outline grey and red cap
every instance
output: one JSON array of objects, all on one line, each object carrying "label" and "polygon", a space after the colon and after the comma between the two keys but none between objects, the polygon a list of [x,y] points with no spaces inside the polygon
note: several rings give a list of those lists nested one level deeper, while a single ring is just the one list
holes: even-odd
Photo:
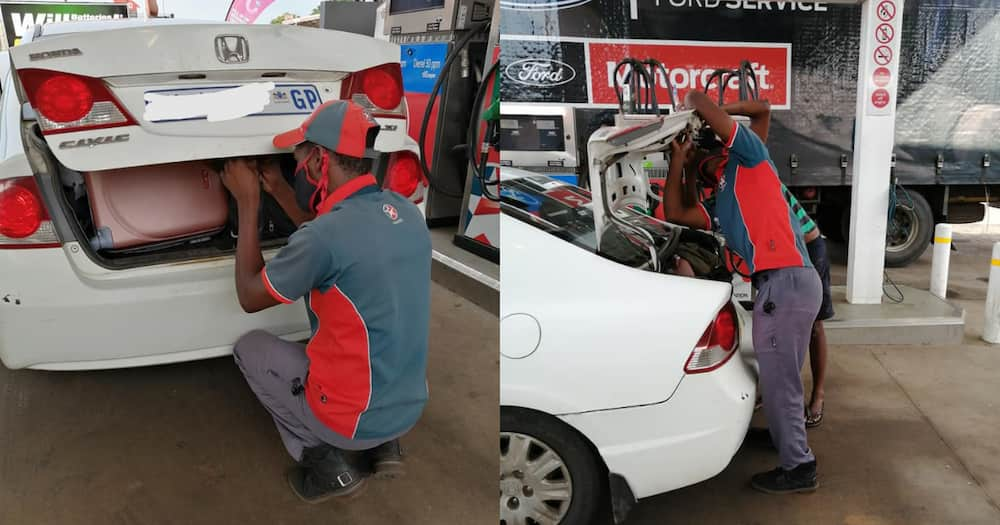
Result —
[{"label": "grey and red cap", "polygon": [[322,104],[298,127],[275,136],[272,143],[278,149],[289,149],[308,141],[324,147],[329,150],[342,155],[359,158],[372,158],[376,155],[375,151],[366,147],[370,130],[379,128],[379,125],[369,113],[360,106],[350,101],[336,100]]}]

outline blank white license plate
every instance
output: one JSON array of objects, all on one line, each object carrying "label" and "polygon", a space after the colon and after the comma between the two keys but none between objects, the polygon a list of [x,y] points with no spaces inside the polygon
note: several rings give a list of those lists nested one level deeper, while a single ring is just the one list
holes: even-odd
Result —
[{"label": "blank white license plate", "polygon": [[[313,84],[278,84],[270,94],[270,101],[262,111],[251,114],[247,116],[288,115],[309,114],[322,103],[318,89]],[[171,96],[190,96],[216,92],[239,87],[235,85],[217,86],[146,91],[147,94],[153,94]],[[190,120],[202,120],[207,117],[195,117],[191,118],[163,118],[151,120],[151,122],[164,122]]]}]

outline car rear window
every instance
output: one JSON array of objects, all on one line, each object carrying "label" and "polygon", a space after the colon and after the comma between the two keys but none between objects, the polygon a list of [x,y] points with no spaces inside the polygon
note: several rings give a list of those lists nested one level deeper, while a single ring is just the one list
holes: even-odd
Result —
[{"label": "car rear window", "polygon": [[[639,267],[649,263],[651,247],[648,238],[613,224],[609,225],[602,238],[601,249],[598,254],[591,196],[589,191],[543,175],[533,175],[503,181],[501,185],[501,208],[504,213],[584,249],[628,266]],[[652,218],[630,210],[624,210],[620,216],[632,226],[649,232],[657,242],[668,242],[674,232],[673,227]]]}]

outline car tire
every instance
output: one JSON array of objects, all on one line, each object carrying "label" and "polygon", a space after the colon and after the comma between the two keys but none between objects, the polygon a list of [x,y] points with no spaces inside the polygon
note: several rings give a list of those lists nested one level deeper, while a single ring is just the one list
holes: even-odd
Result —
[{"label": "car tire", "polygon": [[[579,433],[553,416],[529,410],[501,406],[500,421],[501,474],[500,493],[500,525],[512,525],[517,522],[514,516],[535,514],[534,523],[542,525],[591,525],[595,523],[604,502],[608,500],[607,474],[595,452]],[[569,501],[551,500],[544,502],[534,498],[537,487],[546,481],[562,488],[569,481]],[[545,454],[553,454],[546,463],[556,462],[559,466],[546,472],[530,473],[530,466]],[[544,512],[533,513],[531,509],[549,509],[548,518]]]},{"label": "car tire", "polygon": [[[910,190],[904,193],[900,192],[897,197],[896,214],[894,218],[898,227],[904,228],[904,232],[895,232],[891,229],[892,225],[887,225],[886,239],[885,262],[886,267],[905,267],[921,257],[932,240],[935,226],[933,213],[927,200],[918,192]],[[843,212],[841,232],[845,239],[849,239],[850,208],[846,207]]]}]

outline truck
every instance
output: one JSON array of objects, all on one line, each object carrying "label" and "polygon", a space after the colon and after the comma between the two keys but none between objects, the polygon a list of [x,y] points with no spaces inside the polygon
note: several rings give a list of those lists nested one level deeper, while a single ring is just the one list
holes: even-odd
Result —
[{"label": "truck", "polygon": [[[772,119],[768,147],[782,179],[817,220],[826,236],[843,242],[849,233],[854,128],[857,97],[861,9],[860,5],[764,0],[607,0],[545,1],[501,0],[503,32],[501,60],[503,102],[572,107],[574,116],[578,166],[586,167],[586,139],[618,105],[614,90],[617,62],[624,57],[656,58],[666,69],[656,77],[658,98],[668,112],[671,84],[682,98],[689,89],[716,89],[711,72],[734,68],[744,59],[752,62],[761,98],[772,102]],[[904,266],[919,258],[931,243],[936,223],[968,223],[983,220],[986,205],[999,201],[1000,165],[994,165],[1000,146],[1000,0],[912,0],[903,4],[901,34],[884,33],[880,38],[900,38],[898,91],[885,264],[892,267]],[[727,90],[727,97],[738,97],[737,90]]]}]

